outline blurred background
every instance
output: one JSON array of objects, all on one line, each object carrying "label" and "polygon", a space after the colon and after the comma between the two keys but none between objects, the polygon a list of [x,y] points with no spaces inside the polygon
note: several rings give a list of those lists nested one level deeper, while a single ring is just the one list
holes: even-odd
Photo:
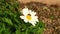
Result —
[{"label": "blurred background", "polygon": [[[60,0],[0,0],[0,34],[60,34]],[[33,10],[37,13],[37,14],[39,21],[36,25],[37,26],[32,26],[31,24],[27,23],[26,23],[21,19],[20,18],[21,14],[22,15],[21,11],[24,7],[25,9],[25,5],[28,9]]]}]

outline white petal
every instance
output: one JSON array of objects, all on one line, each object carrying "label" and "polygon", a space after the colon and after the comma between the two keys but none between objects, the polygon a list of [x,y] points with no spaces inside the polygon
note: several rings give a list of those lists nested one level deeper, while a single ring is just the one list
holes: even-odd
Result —
[{"label": "white petal", "polygon": [[24,19],[24,22],[27,23],[28,21]]},{"label": "white petal", "polygon": [[32,10],[28,10],[30,14],[32,11]]},{"label": "white petal", "polygon": [[20,16],[21,19],[24,19],[24,16]]},{"label": "white petal", "polygon": [[35,21],[31,21],[28,23],[31,23],[34,27],[36,23]]},{"label": "white petal", "polygon": [[28,11],[28,8],[24,8],[23,11]]},{"label": "white petal", "polygon": [[34,26],[35,26],[35,23],[30,23]]},{"label": "white petal", "polygon": [[32,20],[38,22],[38,17],[36,16],[32,16]]},{"label": "white petal", "polygon": [[37,22],[39,22],[37,18],[36,21]]},{"label": "white petal", "polygon": [[38,18],[38,16],[35,16],[35,18]]},{"label": "white petal", "polygon": [[36,12],[33,12],[34,15],[36,15]]},{"label": "white petal", "polygon": [[37,15],[36,14],[36,12],[32,11],[31,14],[33,16]]},{"label": "white petal", "polygon": [[35,26],[35,24],[31,24],[34,26]]},{"label": "white petal", "polygon": [[38,17],[36,15],[35,18],[34,18],[37,23],[38,21]]},{"label": "white petal", "polygon": [[28,13],[28,8],[24,8],[22,12],[23,12],[23,15],[27,15]]}]

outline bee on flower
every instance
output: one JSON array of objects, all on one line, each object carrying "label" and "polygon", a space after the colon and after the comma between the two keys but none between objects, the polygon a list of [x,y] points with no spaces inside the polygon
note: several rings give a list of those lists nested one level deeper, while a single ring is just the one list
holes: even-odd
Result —
[{"label": "bee on flower", "polygon": [[22,11],[23,15],[19,17],[24,20],[25,23],[29,22],[30,23],[31,23],[34,27],[37,21],[38,23],[38,16],[36,16],[36,12],[33,11],[28,9],[29,8],[24,8]]}]

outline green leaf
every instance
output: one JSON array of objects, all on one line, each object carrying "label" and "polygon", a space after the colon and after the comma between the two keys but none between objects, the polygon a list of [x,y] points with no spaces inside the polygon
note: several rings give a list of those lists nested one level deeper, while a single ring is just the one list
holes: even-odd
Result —
[{"label": "green leaf", "polygon": [[2,18],[3,21],[10,25],[13,25],[12,21],[11,20],[11,19],[6,18]]},{"label": "green leaf", "polygon": [[4,0],[0,0],[0,2],[4,2]]},{"label": "green leaf", "polygon": [[18,30],[17,29],[16,34],[20,34],[20,31]]}]

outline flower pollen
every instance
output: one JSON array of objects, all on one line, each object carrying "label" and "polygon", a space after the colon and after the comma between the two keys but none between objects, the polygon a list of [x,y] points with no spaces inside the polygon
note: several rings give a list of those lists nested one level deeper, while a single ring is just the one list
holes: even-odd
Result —
[{"label": "flower pollen", "polygon": [[31,20],[32,18],[30,14],[29,13],[26,17],[27,20]]}]

